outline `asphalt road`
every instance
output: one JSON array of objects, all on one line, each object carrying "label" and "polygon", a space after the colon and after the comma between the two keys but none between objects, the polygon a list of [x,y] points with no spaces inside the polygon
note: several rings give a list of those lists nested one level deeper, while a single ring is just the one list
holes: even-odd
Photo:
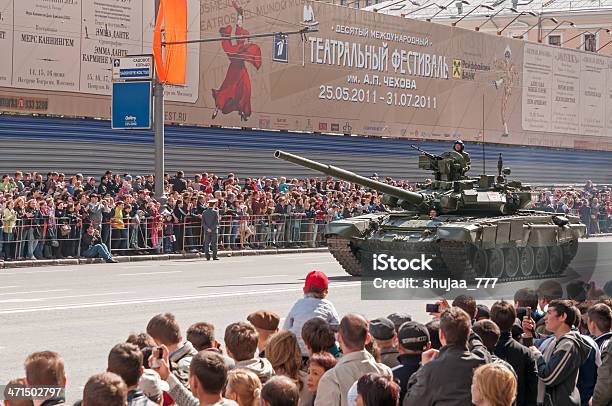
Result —
[{"label": "asphalt road", "polygon": [[[0,273],[0,385],[23,374],[23,361],[29,353],[42,350],[58,351],[65,359],[68,378],[68,401],[77,400],[88,377],[105,369],[107,353],[112,346],[125,340],[129,334],[142,332],[153,315],[163,312],[174,312],[184,332],[193,322],[208,321],[216,325],[218,338],[222,338],[225,325],[245,318],[250,312],[261,309],[273,310],[284,317],[295,300],[300,297],[305,274],[316,267],[330,276],[330,296],[340,315],[355,311],[372,318],[395,312],[407,312],[419,321],[426,322],[430,317],[424,312],[425,304],[433,301],[434,297],[424,297],[420,300],[361,300],[360,281],[347,276],[328,253],[307,253],[265,256],[235,257],[209,262],[199,259],[16,269],[4,269]],[[601,280],[609,279],[612,262],[611,244],[607,241],[593,253],[593,245],[579,253],[577,267],[587,269]],[[508,283],[494,297],[511,299],[518,285]]]}]

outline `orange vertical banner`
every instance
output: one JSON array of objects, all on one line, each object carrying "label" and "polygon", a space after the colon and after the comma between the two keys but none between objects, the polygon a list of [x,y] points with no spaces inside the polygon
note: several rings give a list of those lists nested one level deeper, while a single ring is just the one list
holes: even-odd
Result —
[{"label": "orange vertical banner", "polygon": [[[186,80],[186,70],[187,46],[185,43],[179,44],[172,44],[175,42],[182,42],[187,40],[187,7],[186,0],[161,0],[154,30],[153,46],[153,50],[157,74],[160,81],[164,83],[173,84],[185,84]],[[162,42],[162,24],[164,37]]]}]

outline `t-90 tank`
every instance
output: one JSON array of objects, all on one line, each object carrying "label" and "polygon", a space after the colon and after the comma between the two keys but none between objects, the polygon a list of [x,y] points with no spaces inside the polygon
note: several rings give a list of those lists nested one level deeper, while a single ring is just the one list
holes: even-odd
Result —
[{"label": "t-90 tank", "polygon": [[434,180],[424,183],[420,191],[414,192],[358,175],[352,172],[277,150],[274,157],[383,193],[383,204],[387,212],[375,213],[334,221],[327,226],[326,235],[330,252],[349,275],[359,276],[372,269],[373,255],[386,254],[401,258],[416,257],[422,254],[429,255],[437,266],[454,276],[493,277],[503,281],[546,278],[560,276],[577,254],[578,239],[586,235],[586,227],[577,216],[543,212],[530,209],[534,192],[531,187],[507,178],[511,171],[505,167],[499,154],[497,176],[486,174],[473,179],[466,175],[470,162],[461,142],[460,151],[454,150],[436,156],[411,146],[420,151],[419,168],[433,172]]}]

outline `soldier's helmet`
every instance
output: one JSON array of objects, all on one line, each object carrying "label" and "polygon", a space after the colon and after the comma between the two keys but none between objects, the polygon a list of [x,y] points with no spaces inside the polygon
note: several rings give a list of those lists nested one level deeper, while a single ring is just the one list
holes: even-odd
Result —
[{"label": "soldier's helmet", "polygon": [[[463,152],[464,148],[464,144],[462,140],[456,140],[453,147],[454,151],[461,152]],[[459,149],[456,147],[459,146]]]}]

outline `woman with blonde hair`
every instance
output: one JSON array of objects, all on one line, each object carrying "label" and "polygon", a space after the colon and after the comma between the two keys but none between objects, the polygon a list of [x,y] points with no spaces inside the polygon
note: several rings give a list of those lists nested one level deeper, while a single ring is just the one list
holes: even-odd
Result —
[{"label": "woman with blonde hair", "polygon": [[257,375],[252,371],[244,369],[235,369],[228,372],[228,378],[225,390],[225,398],[235,401],[240,406],[260,406],[260,396],[262,385]]},{"label": "woman with blonde hair", "polygon": [[509,368],[502,364],[498,363],[492,363],[479,366],[474,372],[471,389],[472,403],[477,406],[512,406],[516,397],[517,385],[515,374]]},{"label": "woman with blonde hair", "polygon": [[288,377],[294,381],[298,387],[300,393],[299,406],[313,405],[314,395],[308,391],[306,383],[307,379],[307,373],[301,370],[302,360],[302,354],[296,337],[291,331],[283,330],[270,337],[266,345],[265,351],[265,355],[272,365],[277,375],[283,375]]}]

